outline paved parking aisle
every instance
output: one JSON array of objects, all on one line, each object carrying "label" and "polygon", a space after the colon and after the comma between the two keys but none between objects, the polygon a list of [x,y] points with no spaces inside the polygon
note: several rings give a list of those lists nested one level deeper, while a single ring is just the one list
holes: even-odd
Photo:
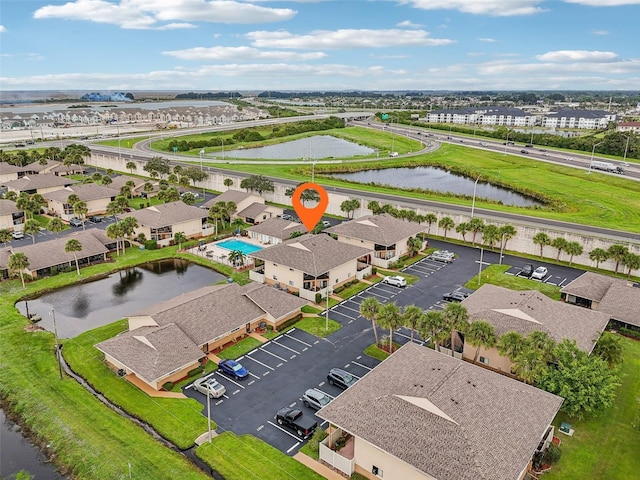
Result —
[{"label": "paved parking aisle", "polygon": [[448,265],[445,263],[432,260],[428,257],[425,258],[411,265],[404,268],[402,272],[411,274],[419,277],[426,278]]}]

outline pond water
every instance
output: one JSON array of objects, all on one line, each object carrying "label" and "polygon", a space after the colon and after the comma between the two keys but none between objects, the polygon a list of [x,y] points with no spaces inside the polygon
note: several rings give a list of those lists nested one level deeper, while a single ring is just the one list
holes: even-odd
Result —
[{"label": "pond water", "polygon": [[[445,193],[449,193],[473,196],[475,180],[448,172],[443,169],[432,167],[420,167],[410,168],[404,167],[402,168],[391,168],[376,170],[370,170],[351,173],[344,173],[332,174],[333,177],[361,183],[373,183],[402,188],[418,188]],[[478,182],[476,190],[476,198],[483,198],[501,202],[506,205],[521,206],[529,206],[542,205],[536,200],[509,190],[486,183]]]},{"label": "pond water", "polygon": [[0,408],[0,478],[14,478],[14,475],[23,470],[29,473],[36,479],[59,480],[66,478],[59,474],[53,465],[46,462],[45,456],[22,435],[20,427],[10,420],[6,418],[4,411]]},{"label": "pond water", "polygon": [[49,331],[54,331],[52,309],[54,312],[58,338],[72,338],[85,331],[108,324],[125,317],[143,308],[196,289],[223,280],[224,276],[210,269],[183,260],[171,259],[146,264],[114,273],[102,279],[57,290],[27,302],[19,302],[16,306],[22,314],[37,314],[43,318],[38,324]]},{"label": "pond water", "polygon": [[[236,158],[284,159],[313,159],[340,158],[368,155],[375,153],[374,149],[352,142],[327,135],[317,135],[279,144],[264,147],[248,149],[238,149],[230,150],[225,152],[225,157]],[[215,155],[219,157],[220,153]]]}]

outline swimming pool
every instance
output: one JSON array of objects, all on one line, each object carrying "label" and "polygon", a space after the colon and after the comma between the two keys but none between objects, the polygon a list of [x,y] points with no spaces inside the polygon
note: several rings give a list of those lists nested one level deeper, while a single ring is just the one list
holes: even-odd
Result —
[{"label": "swimming pool", "polygon": [[249,255],[257,251],[262,250],[262,247],[257,246],[244,242],[240,240],[230,239],[231,240],[226,240],[216,244],[215,245],[224,249],[231,251],[237,250],[241,251],[244,255]]}]

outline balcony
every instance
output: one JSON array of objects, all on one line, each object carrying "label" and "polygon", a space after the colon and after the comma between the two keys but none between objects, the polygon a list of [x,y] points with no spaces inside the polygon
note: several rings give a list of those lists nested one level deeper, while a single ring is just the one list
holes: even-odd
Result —
[{"label": "balcony", "polygon": [[262,267],[259,267],[249,271],[249,279],[260,283],[265,283],[265,281],[264,266],[260,266]]},{"label": "balcony", "polygon": [[346,433],[338,428],[329,432],[329,435],[319,444],[319,459],[349,476],[355,471],[354,450],[354,443],[355,439],[351,436],[341,450],[333,450]]}]

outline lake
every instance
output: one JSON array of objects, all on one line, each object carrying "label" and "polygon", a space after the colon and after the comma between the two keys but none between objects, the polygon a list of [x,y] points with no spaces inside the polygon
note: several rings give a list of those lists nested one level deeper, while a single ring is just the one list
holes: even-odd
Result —
[{"label": "lake", "polygon": [[[403,167],[374,170],[369,170],[350,173],[335,173],[331,175],[333,177],[365,184],[372,183],[400,188],[417,188],[445,193],[473,196],[475,180],[434,167],[418,167],[412,168]],[[483,198],[501,202],[506,205],[529,207],[530,206],[543,205],[536,200],[504,188],[481,182],[478,182],[476,190],[476,198]]]},{"label": "lake", "polygon": [[23,315],[30,314],[38,314],[43,318],[38,324],[50,332],[54,330],[54,315],[59,338],[72,338],[85,331],[114,322],[146,307],[204,286],[213,284],[225,279],[223,275],[207,268],[180,259],[170,259],[146,264],[117,272],[99,280],[71,286],[48,293],[32,300],[19,302],[15,305]]}]

